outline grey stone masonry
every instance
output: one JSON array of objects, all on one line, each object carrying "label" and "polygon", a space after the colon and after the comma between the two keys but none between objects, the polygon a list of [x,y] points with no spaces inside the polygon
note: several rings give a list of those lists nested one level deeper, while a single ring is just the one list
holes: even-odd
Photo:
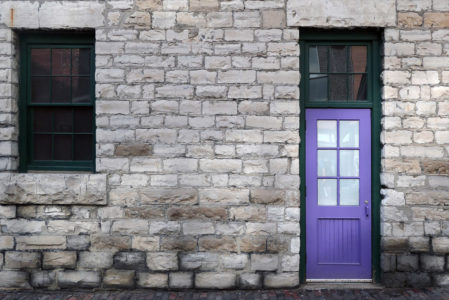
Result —
[{"label": "grey stone masonry", "polygon": [[[337,28],[376,27],[383,30],[382,63],[382,100],[381,238],[382,283],[393,286],[449,285],[449,7],[446,0],[268,0],[95,0],[57,1],[53,0],[13,1],[0,1],[0,289],[48,289],[171,288],[233,289],[288,288],[299,286],[300,260],[300,234],[305,231],[300,225],[300,94],[300,27]],[[95,174],[51,172],[18,173],[19,157],[19,42],[22,31],[34,32],[88,30],[95,39],[95,111],[96,133]]]}]

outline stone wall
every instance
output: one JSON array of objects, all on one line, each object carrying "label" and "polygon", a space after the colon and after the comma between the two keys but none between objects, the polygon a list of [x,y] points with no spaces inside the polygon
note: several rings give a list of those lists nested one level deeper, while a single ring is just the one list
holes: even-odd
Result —
[{"label": "stone wall", "polygon": [[[448,208],[449,164],[449,6],[445,0],[364,1],[355,12],[351,1],[325,1],[333,4],[343,2],[330,18],[322,19],[322,15],[330,14],[329,7],[300,0],[245,1],[241,0],[131,0],[87,1],[5,1],[0,4],[0,159],[1,178],[0,193],[0,288],[260,288],[294,287],[299,284],[299,98],[299,26],[333,27],[370,26],[385,27],[383,71],[382,194],[382,266],[384,282],[390,285],[449,285],[449,212]],[[17,174],[18,89],[17,68],[19,62],[17,40],[24,29],[71,29],[95,29],[96,49],[96,73],[97,175]],[[322,11],[319,18],[305,12],[311,8]]]}]

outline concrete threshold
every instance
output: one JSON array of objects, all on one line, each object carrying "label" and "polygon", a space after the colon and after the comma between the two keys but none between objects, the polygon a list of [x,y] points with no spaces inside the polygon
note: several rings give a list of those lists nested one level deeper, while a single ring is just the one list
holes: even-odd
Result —
[{"label": "concrete threshold", "polygon": [[300,289],[309,290],[335,289],[381,289],[385,288],[382,285],[373,283],[360,282],[314,282],[312,283],[307,283],[300,286]]}]

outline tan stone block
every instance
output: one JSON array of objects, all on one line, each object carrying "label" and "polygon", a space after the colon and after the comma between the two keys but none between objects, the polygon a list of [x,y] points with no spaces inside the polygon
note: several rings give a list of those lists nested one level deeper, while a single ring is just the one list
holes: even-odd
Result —
[{"label": "tan stone block", "polygon": [[185,189],[170,189],[150,188],[146,188],[141,190],[141,200],[142,204],[197,204],[198,198],[196,190],[184,188]]},{"label": "tan stone block", "polygon": [[164,210],[162,207],[156,206],[141,206],[137,207],[134,207],[124,208],[124,211],[125,217],[135,219],[150,219],[163,218],[165,215]]},{"label": "tan stone block", "polygon": [[227,213],[226,209],[222,208],[210,207],[172,207],[167,210],[167,216],[169,220],[178,220],[201,219],[207,219],[227,221]]},{"label": "tan stone block", "polygon": [[137,236],[133,236],[132,241],[132,248],[137,250],[146,251],[155,251],[159,250],[159,237],[149,237]]},{"label": "tan stone block", "polygon": [[408,239],[406,238],[402,238],[394,237],[388,238],[386,237],[382,239],[382,247],[383,251],[388,252],[396,252],[400,253],[404,252],[408,250]]},{"label": "tan stone block", "polygon": [[437,174],[441,175],[445,174],[445,175],[449,174],[449,162],[445,161],[437,160],[426,160],[422,161],[423,171],[423,172],[429,174]]},{"label": "tan stone block", "polygon": [[26,268],[31,269],[39,268],[40,264],[40,257],[41,257],[40,253],[34,252],[23,252],[7,251],[5,254],[5,268],[10,269],[22,269]]},{"label": "tan stone block", "polygon": [[46,269],[53,268],[61,267],[64,268],[74,268],[76,264],[77,256],[76,252],[74,251],[60,251],[56,252],[44,252],[43,255],[43,268],[48,268]]},{"label": "tan stone block", "polygon": [[135,271],[131,270],[120,270],[110,269],[105,272],[103,280],[104,285],[108,287],[132,287],[134,284]]},{"label": "tan stone block", "polygon": [[147,144],[120,144],[115,147],[115,151],[114,154],[118,156],[151,156],[152,152],[152,146]]},{"label": "tan stone block", "polygon": [[197,246],[197,239],[193,237],[179,236],[181,237],[162,237],[161,246],[161,250],[176,251],[192,251],[196,250]]},{"label": "tan stone block", "polygon": [[45,249],[66,249],[66,240],[65,236],[21,236],[16,238],[16,250],[24,250]]},{"label": "tan stone block", "polygon": [[423,22],[423,18],[418,14],[414,12],[399,12],[397,18],[398,16],[398,22],[399,26],[407,28],[411,28],[421,26]]},{"label": "tan stone block", "polygon": [[159,10],[161,10],[163,6],[162,5],[162,0],[136,0],[136,5],[138,9],[146,10],[148,9],[152,11]]},{"label": "tan stone block", "polygon": [[424,26],[429,27],[449,27],[449,12],[428,12],[424,13]]},{"label": "tan stone block", "polygon": [[211,236],[213,237],[204,237],[200,238],[198,242],[200,251],[215,251],[236,252],[237,250],[237,244],[235,240],[233,238],[229,237],[215,237]]},{"label": "tan stone block", "polygon": [[420,163],[419,165],[419,160],[401,160],[385,159],[384,161],[384,165],[385,171],[390,172],[399,172],[409,174],[420,174],[421,172]]},{"label": "tan stone block", "polygon": [[230,208],[230,217],[232,220],[243,221],[257,221],[262,222],[266,220],[266,208],[262,207],[259,207],[244,206],[240,207],[234,207]]},{"label": "tan stone block", "polygon": [[140,287],[153,288],[164,288],[168,287],[168,274],[162,273],[138,273],[138,286]]},{"label": "tan stone block", "polygon": [[243,252],[265,252],[266,246],[267,237],[261,236],[243,236],[240,240],[239,247],[240,245],[240,251]]},{"label": "tan stone block", "polygon": [[264,10],[263,12],[262,10],[263,26],[265,28],[284,28],[286,25],[286,20],[285,11],[283,10]]},{"label": "tan stone block", "polygon": [[285,192],[281,190],[256,189],[252,190],[251,191],[251,201],[252,203],[263,204],[282,204],[285,198]]},{"label": "tan stone block", "polygon": [[127,236],[122,236],[100,235],[93,235],[91,238],[91,250],[96,251],[110,251],[115,252],[121,250],[129,250],[131,242],[131,238]]},{"label": "tan stone block", "polygon": [[205,11],[218,10],[219,6],[219,1],[217,0],[190,0],[190,11]]}]

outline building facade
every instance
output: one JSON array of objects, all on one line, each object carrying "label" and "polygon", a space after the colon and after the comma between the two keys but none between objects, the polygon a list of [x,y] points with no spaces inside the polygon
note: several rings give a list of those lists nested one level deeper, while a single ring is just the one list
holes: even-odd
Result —
[{"label": "building facade", "polygon": [[291,288],[310,281],[341,280],[372,281],[391,286],[449,285],[449,2],[445,0],[266,0],[151,0],[65,1],[40,0],[0,2],[0,288],[38,289],[81,288]]}]

